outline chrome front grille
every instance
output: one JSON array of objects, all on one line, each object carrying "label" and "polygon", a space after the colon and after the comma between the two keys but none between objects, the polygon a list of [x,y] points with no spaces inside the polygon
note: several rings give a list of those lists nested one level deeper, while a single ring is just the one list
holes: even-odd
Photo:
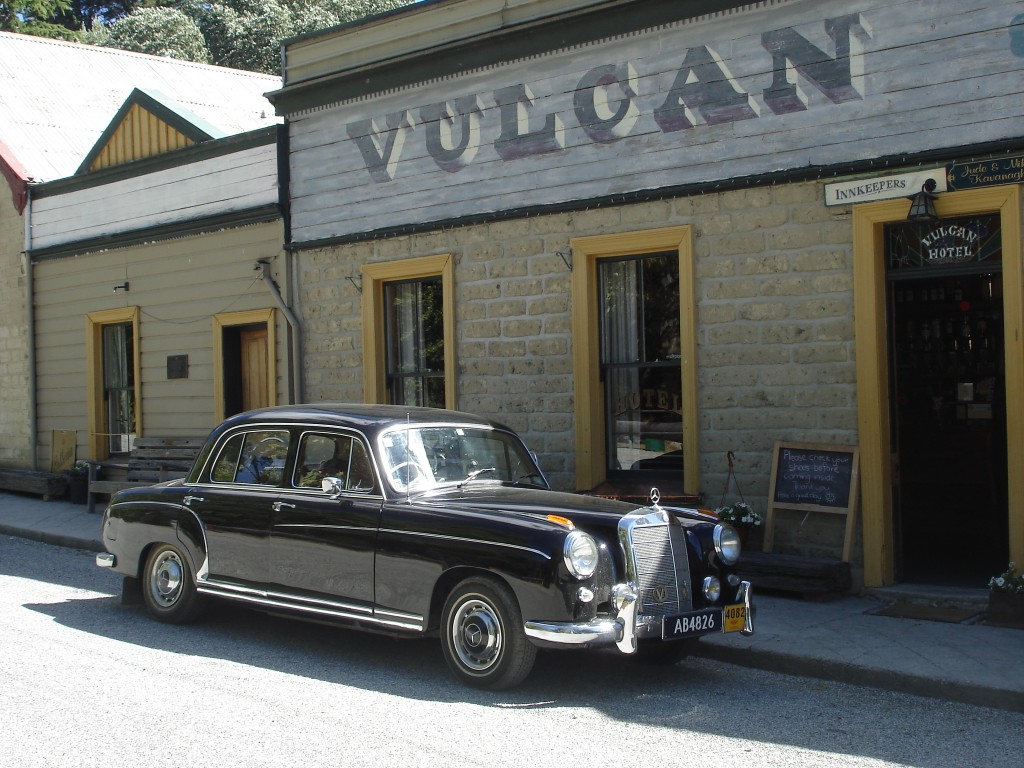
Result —
[{"label": "chrome front grille", "polygon": [[657,509],[627,516],[619,522],[619,535],[624,551],[628,578],[635,584],[639,597],[638,616],[651,618],[685,612],[692,609],[691,579],[683,529],[666,511]]}]

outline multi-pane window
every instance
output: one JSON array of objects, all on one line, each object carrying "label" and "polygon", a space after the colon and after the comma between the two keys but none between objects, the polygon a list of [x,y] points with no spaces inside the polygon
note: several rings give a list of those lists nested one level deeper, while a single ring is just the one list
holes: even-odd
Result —
[{"label": "multi-pane window", "polygon": [[103,325],[102,332],[103,397],[106,409],[105,424],[109,453],[113,454],[130,452],[135,435],[135,422],[136,410],[134,373],[135,369],[133,324],[129,322]]},{"label": "multi-pane window", "polygon": [[423,279],[384,283],[384,296],[386,349],[386,380],[389,401],[394,404],[437,407],[445,407],[445,354],[442,280],[439,276]]},{"label": "multi-pane window", "polygon": [[683,447],[682,424],[683,400],[681,369],[679,296],[679,259],[675,252],[600,260],[597,267],[599,312],[600,377],[604,384],[604,407],[607,477],[615,477],[619,472],[670,471],[681,473],[683,468]]}]

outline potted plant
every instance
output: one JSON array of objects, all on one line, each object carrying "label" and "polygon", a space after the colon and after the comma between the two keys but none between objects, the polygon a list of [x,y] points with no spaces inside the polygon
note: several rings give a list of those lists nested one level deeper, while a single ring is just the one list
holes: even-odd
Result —
[{"label": "potted plant", "polygon": [[1006,571],[1001,574],[990,579],[989,584],[989,599],[986,621],[991,624],[1011,627],[1024,628],[1024,574],[1018,573],[1015,563],[1010,562]]},{"label": "potted plant", "polygon": [[87,503],[88,491],[88,481],[89,465],[87,461],[81,460],[77,460],[67,472],[69,499],[72,503],[79,504],[83,504]]}]

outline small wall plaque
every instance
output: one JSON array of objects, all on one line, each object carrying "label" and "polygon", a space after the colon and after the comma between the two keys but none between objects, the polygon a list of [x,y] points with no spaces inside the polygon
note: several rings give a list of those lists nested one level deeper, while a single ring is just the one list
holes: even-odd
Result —
[{"label": "small wall plaque", "polygon": [[188,379],[188,355],[174,355],[167,357],[167,379]]}]

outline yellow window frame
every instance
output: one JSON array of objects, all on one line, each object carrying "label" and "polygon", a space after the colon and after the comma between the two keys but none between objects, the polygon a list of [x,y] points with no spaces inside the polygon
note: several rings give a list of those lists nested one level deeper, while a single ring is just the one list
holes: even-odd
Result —
[{"label": "yellow window frame", "polygon": [[444,369],[445,408],[456,409],[454,283],[454,260],[451,254],[436,255],[377,264],[367,264],[360,267],[363,279],[362,294],[362,341],[364,353],[363,376],[364,401],[368,403],[383,403],[387,402],[384,284],[388,282],[412,280],[440,277],[442,284],[444,346],[445,350]]},{"label": "yellow window frame", "polygon": [[131,323],[132,327],[134,355],[133,366],[135,407],[134,420],[134,434],[142,437],[142,384],[141,373],[140,314],[139,306],[121,308],[86,313],[86,357],[87,365],[86,386],[89,457],[96,460],[109,458],[109,451],[106,430],[105,411],[103,404],[104,383],[103,348],[102,335],[104,325]]},{"label": "yellow window frame", "polygon": [[590,490],[606,480],[605,430],[603,410],[604,393],[599,374],[599,349],[597,277],[598,261],[605,259],[676,251],[679,262],[680,295],[679,299],[683,424],[684,481],[688,492],[697,493],[700,486],[700,466],[698,453],[697,394],[696,290],[692,227],[682,226],[634,232],[573,238],[571,242],[573,266],[572,273],[574,403],[576,464],[576,485],[578,490]]}]

